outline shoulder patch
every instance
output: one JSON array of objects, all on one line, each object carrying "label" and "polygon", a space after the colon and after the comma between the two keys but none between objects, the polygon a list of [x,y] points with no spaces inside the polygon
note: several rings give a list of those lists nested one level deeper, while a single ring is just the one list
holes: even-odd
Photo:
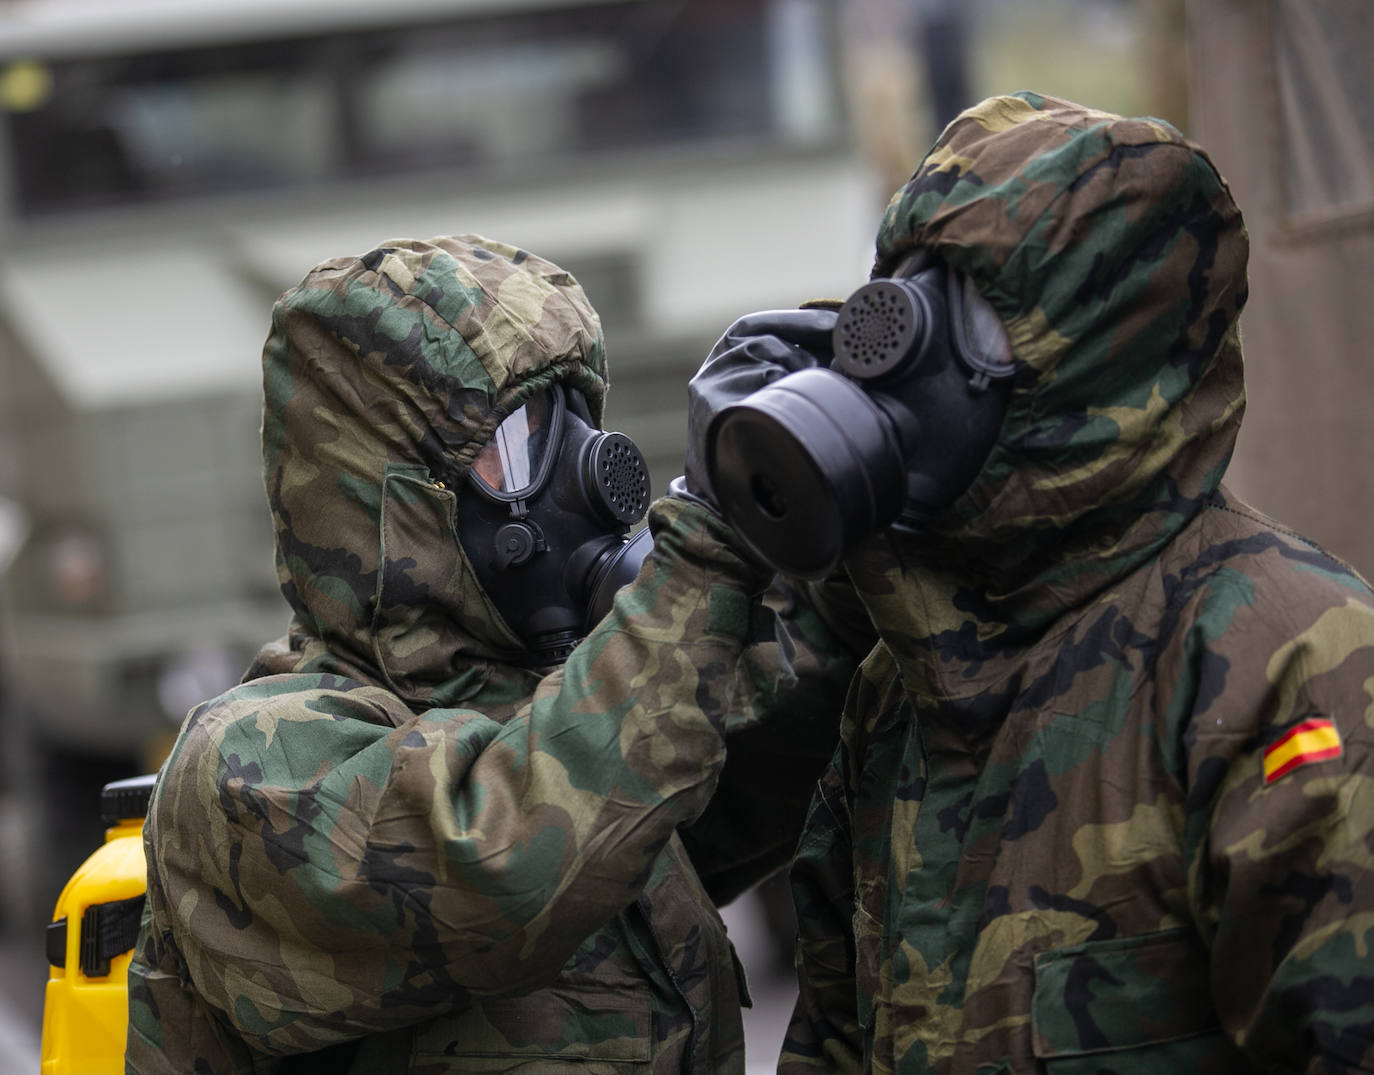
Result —
[{"label": "shoulder patch", "polygon": [[1263,759],[1264,777],[1266,785],[1272,783],[1293,770],[1303,765],[1336,757],[1342,753],[1342,746],[1338,730],[1330,719],[1323,717],[1309,717],[1290,729],[1279,739],[1265,749]]}]

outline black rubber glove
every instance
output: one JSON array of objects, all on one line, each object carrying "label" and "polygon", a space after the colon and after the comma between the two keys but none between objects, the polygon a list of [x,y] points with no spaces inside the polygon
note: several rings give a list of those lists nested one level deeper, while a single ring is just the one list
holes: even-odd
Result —
[{"label": "black rubber glove", "polygon": [[792,372],[829,363],[833,356],[832,331],[838,314],[830,308],[763,311],[746,315],[735,322],[712,348],[700,369],[689,382],[688,430],[683,479],[673,481],[669,492],[700,501],[715,510],[715,503],[706,471],[706,433],[714,416],[729,405],[741,401],[751,393]]}]

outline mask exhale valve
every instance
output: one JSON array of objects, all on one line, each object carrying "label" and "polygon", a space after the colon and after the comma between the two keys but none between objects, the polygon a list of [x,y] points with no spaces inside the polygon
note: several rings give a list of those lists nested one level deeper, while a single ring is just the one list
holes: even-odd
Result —
[{"label": "mask exhale valve", "polygon": [[857,290],[840,309],[834,328],[835,358],[831,367],[857,381],[877,381],[893,374],[908,362],[918,362],[932,346],[939,332],[929,298],[923,290],[905,280],[877,280]]},{"label": "mask exhale valve", "polygon": [[834,358],[829,368],[815,367],[786,375],[717,414],[706,436],[706,463],[714,497],[724,516],[755,553],[778,570],[800,577],[819,578],[835,570],[846,551],[862,538],[893,526],[915,533],[932,513],[952,502],[972,482],[998,435],[1014,368],[997,315],[955,274],[936,264],[908,278],[876,279],[855,292],[840,310],[833,333]]}]

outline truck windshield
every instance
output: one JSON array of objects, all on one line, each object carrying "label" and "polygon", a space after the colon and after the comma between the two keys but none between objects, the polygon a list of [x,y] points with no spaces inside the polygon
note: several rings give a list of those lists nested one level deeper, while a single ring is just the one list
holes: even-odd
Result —
[{"label": "truck windshield", "polygon": [[510,12],[509,7],[476,16],[286,38],[272,37],[114,54],[92,51],[58,57],[18,56],[0,62],[0,105],[9,141],[13,210],[19,216],[237,191],[262,191],[437,170],[495,177],[564,167],[580,158],[627,150],[658,152],[707,144],[810,148],[840,138],[833,8],[820,0],[715,0],[678,4],[624,0]]}]

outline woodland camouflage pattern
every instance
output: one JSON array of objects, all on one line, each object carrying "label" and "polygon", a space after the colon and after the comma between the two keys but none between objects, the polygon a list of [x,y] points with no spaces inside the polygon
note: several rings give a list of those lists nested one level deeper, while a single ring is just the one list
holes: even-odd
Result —
[{"label": "woodland camouflage pattern", "polygon": [[[1123,119],[1028,93],[986,101],[955,120],[889,207],[878,236],[875,277],[924,247],[970,275],[1007,326],[1018,368],[1002,436],[973,486],[920,543],[879,535],[846,563],[882,639],[850,687],[838,751],[817,792],[794,869],[802,991],[782,1056],[782,1070],[963,1073],[1374,1072],[1374,607],[1366,584],[1344,565],[1236,500],[1220,484],[1244,409],[1237,319],[1246,296],[1247,235],[1227,187],[1203,152],[1162,121]],[[1266,783],[1264,750],[1311,717],[1333,721],[1343,749]]]},{"label": "woodland camouflage pattern", "polygon": [[[150,866],[147,913],[130,975],[130,1073],[443,1072],[546,1070],[677,1072],[742,1071],[742,978],[710,896],[729,896],[789,855],[817,774],[833,747],[843,687],[853,671],[812,611],[780,590],[759,601],[767,579],[730,549],[725,525],[698,506],[665,499],[650,511],[657,547],[611,613],[562,667],[541,676],[478,586],[458,543],[467,468],[500,419],[531,394],[560,379],[582,389],[600,422],[606,379],[600,323],[575,280],[549,262],[496,242],[471,236],[390,243],[361,257],[324,262],[278,302],[264,353],[264,460],[282,590],[294,612],[289,636],[264,648],[241,686],[191,711],[157,786],[144,833]],[[724,768],[726,738],[771,762],[745,771],[759,808],[730,825],[741,795],[711,797]],[[704,839],[676,829],[702,815]]]}]

